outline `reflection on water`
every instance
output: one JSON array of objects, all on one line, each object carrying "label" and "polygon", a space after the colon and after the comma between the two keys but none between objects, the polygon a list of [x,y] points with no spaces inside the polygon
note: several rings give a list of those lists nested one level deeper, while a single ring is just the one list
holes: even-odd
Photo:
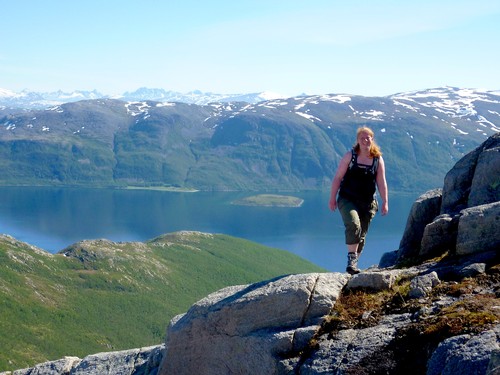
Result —
[{"label": "reflection on water", "polygon": [[[253,194],[238,192],[229,193],[211,192],[183,193],[137,190],[55,188],[25,187],[21,188],[0,187],[0,232],[52,252],[57,252],[69,245],[84,239],[106,238],[115,241],[146,241],[162,234],[182,230],[192,230],[215,233],[221,233],[244,238],[270,246],[287,250],[313,262],[331,271],[344,271],[346,260],[346,249],[344,243],[343,226],[339,212],[332,213],[328,208],[329,192],[304,192],[292,194],[305,199],[301,208],[281,208],[234,206],[231,201]],[[410,208],[416,197],[400,196],[390,196],[390,214],[384,217],[377,215],[372,223],[363,255],[359,266],[364,267],[377,263],[384,252],[397,249],[404,229]]]}]

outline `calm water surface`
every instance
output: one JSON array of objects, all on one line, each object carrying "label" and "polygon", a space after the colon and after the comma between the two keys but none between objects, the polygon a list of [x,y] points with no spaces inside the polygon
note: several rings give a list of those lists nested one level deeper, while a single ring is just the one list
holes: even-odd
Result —
[{"label": "calm water surface", "polygon": [[[232,235],[289,251],[331,271],[345,271],[346,249],[344,242],[343,226],[339,212],[332,213],[328,208],[329,192],[306,192],[289,194],[305,199],[301,208],[279,208],[235,206],[230,202],[254,193],[221,193],[217,192],[179,193],[139,190],[21,187],[0,187],[0,232],[54,253],[80,240],[104,238],[114,241],[146,241],[162,234],[182,230],[191,230]],[[384,252],[398,249],[409,211],[416,197],[392,195],[390,199],[390,213],[384,217],[378,214],[372,222],[364,252],[359,264],[364,268],[377,263]]]}]

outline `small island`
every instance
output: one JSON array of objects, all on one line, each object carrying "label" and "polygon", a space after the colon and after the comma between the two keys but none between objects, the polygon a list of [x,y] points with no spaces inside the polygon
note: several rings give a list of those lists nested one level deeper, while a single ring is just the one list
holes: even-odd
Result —
[{"label": "small island", "polygon": [[290,196],[271,194],[260,194],[252,196],[243,198],[232,202],[232,204],[237,205],[252,206],[275,207],[299,207],[303,204],[304,200],[296,197]]}]

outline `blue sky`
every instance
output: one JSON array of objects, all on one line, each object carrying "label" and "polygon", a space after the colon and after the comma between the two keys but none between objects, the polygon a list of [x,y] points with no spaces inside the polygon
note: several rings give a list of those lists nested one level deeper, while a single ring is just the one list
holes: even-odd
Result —
[{"label": "blue sky", "polygon": [[269,91],[285,95],[339,93],[376,96],[443,86],[500,90],[500,1],[486,0],[377,0],[214,0],[132,0],[0,0],[2,23],[0,27],[0,88],[15,91],[96,90],[111,95],[146,87],[185,92],[196,90],[219,93],[245,93]]}]

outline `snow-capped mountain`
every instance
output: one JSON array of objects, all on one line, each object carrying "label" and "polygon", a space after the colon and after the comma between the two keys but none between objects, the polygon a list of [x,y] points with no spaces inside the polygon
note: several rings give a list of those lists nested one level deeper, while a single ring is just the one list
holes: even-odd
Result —
[{"label": "snow-capped mountain", "polygon": [[[145,89],[117,99],[82,100],[41,109],[0,109],[0,159],[4,166],[0,184],[42,184],[119,186],[139,184],[176,186],[206,190],[283,190],[327,188],[340,158],[351,147],[356,128],[365,125],[373,129],[382,148],[388,169],[388,184],[395,190],[420,193],[439,184],[444,175],[455,162],[490,136],[500,131],[500,92],[445,87],[380,97],[340,94],[310,95],[270,99],[253,103],[238,101],[221,104],[222,98],[208,105],[188,104],[173,100],[167,91]],[[191,92],[191,102],[206,95],[200,92]],[[12,97],[16,95],[3,89],[2,96]]]},{"label": "snow-capped mountain", "polygon": [[169,91],[159,88],[147,88],[143,87],[131,92],[126,92],[121,95],[112,96],[103,94],[95,90],[91,91],[85,91],[79,90],[72,92],[64,92],[60,90],[53,92],[37,92],[24,90],[20,92],[16,92],[9,90],[0,88],[0,107],[11,108],[36,109],[46,108],[61,104],[83,100],[104,99],[113,98],[131,102],[138,101],[177,102],[192,104],[203,105],[215,102],[231,102],[240,101],[254,104],[263,101],[284,98],[285,96],[278,94],[269,92],[265,92],[242,94],[221,94],[196,90],[185,93],[173,91]]},{"label": "snow-capped mountain", "polygon": [[253,104],[267,100],[284,98],[284,96],[276,93],[266,92],[243,94],[221,94],[210,92],[203,92],[199,90],[196,90],[185,93],[183,93],[156,88],[140,88],[133,92],[126,92],[120,97],[116,97],[114,98],[131,101],[141,101],[146,100],[164,102],[180,102],[190,104],[204,105],[216,102],[245,102]]},{"label": "snow-capped mountain", "polygon": [[83,91],[79,90],[68,93],[60,90],[53,92],[36,92],[25,90],[18,92],[14,92],[10,90],[0,88],[0,107],[30,109],[43,108],[47,108],[55,105],[59,105],[70,102],[74,102],[82,100],[90,100],[107,97],[95,90],[91,91]]}]

